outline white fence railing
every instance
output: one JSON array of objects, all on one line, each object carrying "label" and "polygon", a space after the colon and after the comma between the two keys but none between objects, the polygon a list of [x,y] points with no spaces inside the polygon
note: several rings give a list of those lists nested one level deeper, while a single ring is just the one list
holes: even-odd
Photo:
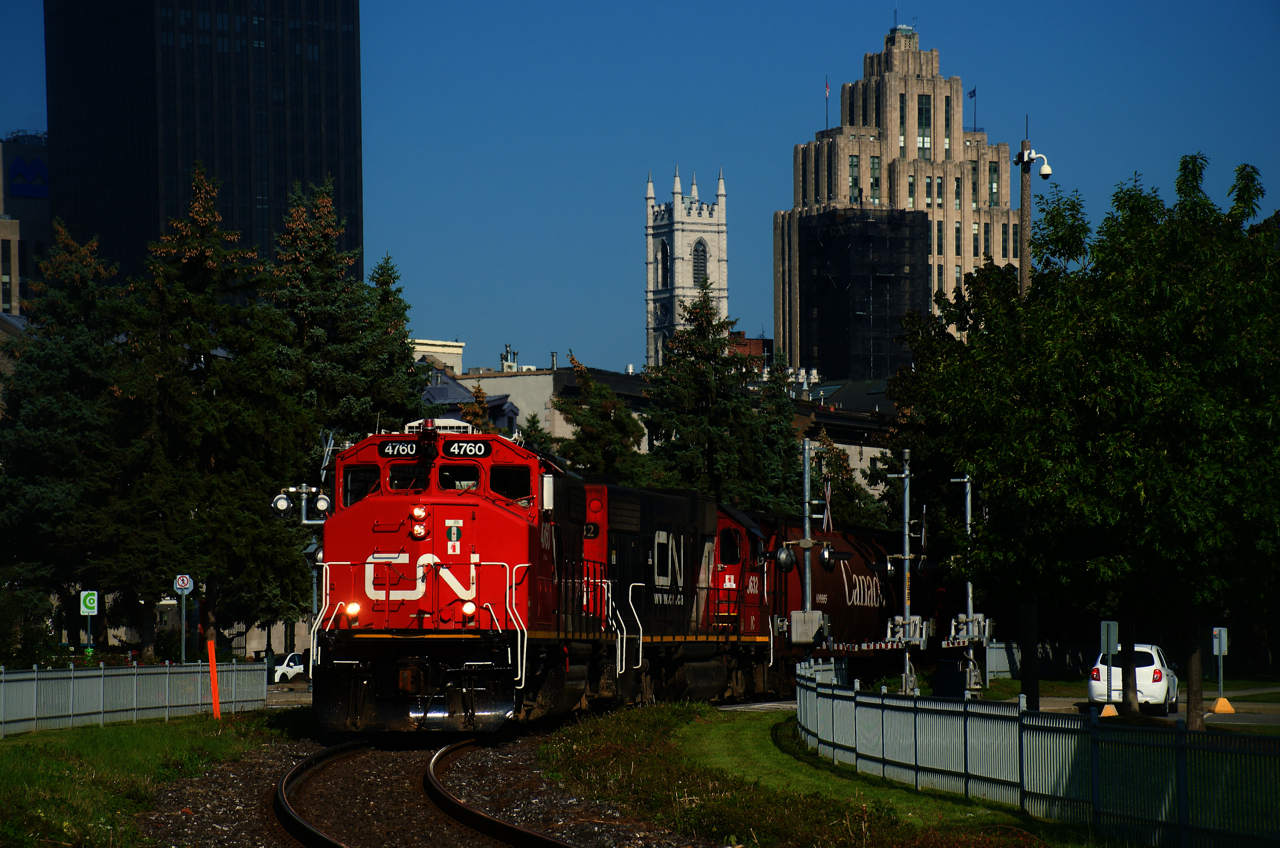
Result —
[{"label": "white fence railing", "polygon": [[[57,668],[9,670],[0,665],[0,737],[29,731],[154,718],[163,718],[212,711],[209,665],[202,663],[184,665],[126,666],[87,668]],[[217,669],[220,708],[228,712],[265,707],[267,679],[265,663],[218,663]]]},{"label": "white fence railing", "polygon": [[938,789],[1015,805],[1036,816],[1090,825],[1095,835],[1153,846],[1280,846],[1280,739],[1213,732],[1188,732],[1180,720],[1175,730],[1107,726],[1091,716],[1030,712],[1015,704],[869,693],[841,683],[843,669],[834,663],[803,664],[797,671],[797,708],[800,733],[808,745],[834,761],[852,764],[857,770],[925,788]]}]

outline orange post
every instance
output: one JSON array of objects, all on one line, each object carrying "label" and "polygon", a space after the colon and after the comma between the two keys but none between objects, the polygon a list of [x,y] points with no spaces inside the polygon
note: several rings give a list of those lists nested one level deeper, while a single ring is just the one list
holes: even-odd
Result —
[{"label": "orange post", "polygon": [[214,718],[220,720],[221,716],[217,674],[217,667],[215,641],[211,640],[207,642],[209,661],[211,702]]}]

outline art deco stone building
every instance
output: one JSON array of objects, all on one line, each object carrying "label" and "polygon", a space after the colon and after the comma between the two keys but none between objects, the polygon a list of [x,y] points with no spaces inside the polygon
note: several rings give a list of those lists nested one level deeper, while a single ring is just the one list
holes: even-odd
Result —
[{"label": "art deco stone building", "polygon": [[[793,148],[793,208],[774,215],[774,312],[776,345],[791,366],[818,369],[824,378],[879,379],[910,360],[910,354],[892,340],[901,333],[901,319],[910,308],[931,308],[932,291],[952,292],[987,257],[1000,264],[1018,262],[1017,213],[1010,208],[1010,152],[1007,143],[991,144],[980,128],[963,129],[965,91],[960,78],[941,76],[938,50],[920,51],[918,33],[910,26],[895,26],[885,37],[883,52],[864,55],[863,79],[840,87],[840,126],[816,133],[815,140]],[[847,329],[837,333],[822,326],[831,321]],[[824,256],[814,256],[814,245],[821,245]]]},{"label": "art deco stone building", "polygon": [[689,195],[685,197],[677,167],[674,177],[671,203],[656,204],[651,175],[646,188],[646,363],[651,366],[661,363],[663,341],[685,325],[678,304],[696,299],[700,279],[707,277],[722,318],[728,315],[726,194],[723,173],[719,175],[715,204],[700,203],[695,173]]}]

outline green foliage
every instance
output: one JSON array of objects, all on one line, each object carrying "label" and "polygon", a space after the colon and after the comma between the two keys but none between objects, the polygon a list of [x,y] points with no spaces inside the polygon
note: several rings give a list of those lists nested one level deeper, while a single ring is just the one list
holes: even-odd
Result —
[{"label": "green foliage", "polygon": [[1280,280],[1277,276],[1276,217],[1246,228],[1263,194],[1255,169],[1241,165],[1232,190],[1233,208],[1224,215],[1202,193],[1203,156],[1183,158],[1173,207],[1135,180],[1116,189],[1110,214],[1090,237],[1079,198],[1055,192],[1043,202],[1034,251],[1044,265],[1025,300],[1019,299],[1014,269],[985,266],[951,300],[938,296],[939,317],[913,316],[907,327],[918,368],[895,377],[890,390],[905,411],[894,447],[912,446],[957,473],[971,473],[981,494],[987,520],[976,523],[969,566],[986,584],[1048,596],[1070,589],[1108,603],[1158,604],[1185,617],[1255,607],[1262,619],[1278,600],[1275,569],[1268,566],[1280,544],[1280,457],[1276,429]]},{"label": "green foliage", "polygon": [[422,417],[422,377],[416,373],[408,337],[408,310],[397,284],[400,275],[388,255],[371,270],[369,286],[349,273],[356,257],[353,252],[339,252],[337,245],[344,226],[337,218],[332,199],[332,185],[329,181],[305,194],[297,183],[290,194],[290,208],[283,231],[277,236],[277,260],[268,297],[292,322],[290,346],[301,377],[300,398],[312,416],[315,430],[331,431],[341,437],[359,439],[379,426],[380,421],[393,422],[393,426]]},{"label": "green foliage", "polygon": [[679,305],[686,325],[667,341],[661,363],[646,370],[651,404],[643,419],[654,444],[653,455],[667,478],[677,485],[698,490],[719,500],[752,509],[784,509],[795,506],[796,441],[791,428],[792,410],[786,392],[784,368],[775,368],[761,395],[761,414],[756,414],[747,386],[761,370],[760,358],[733,353],[730,333],[736,322],[720,316],[707,280],[701,281],[698,299]]},{"label": "green foliage", "polygon": [[530,449],[548,453],[555,452],[555,441],[549,432],[542,426],[539,417],[536,413],[530,413],[527,417],[524,425],[520,430],[523,440],[523,444]]},{"label": "green foliage", "polygon": [[560,441],[556,448],[577,472],[615,476],[623,485],[644,485],[654,483],[651,464],[639,451],[644,439],[644,427],[612,389],[594,378],[586,367],[570,352],[569,357],[574,370],[578,397],[554,397],[552,405],[574,429],[574,437]]}]

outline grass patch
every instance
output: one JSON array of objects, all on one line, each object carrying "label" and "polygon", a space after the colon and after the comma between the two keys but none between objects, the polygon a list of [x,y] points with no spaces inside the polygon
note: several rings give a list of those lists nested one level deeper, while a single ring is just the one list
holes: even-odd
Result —
[{"label": "grass patch", "polygon": [[144,844],[134,822],[135,814],[150,809],[156,786],[179,777],[195,775],[209,762],[240,758],[245,751],[292,734],[289,724],[303,725],[297,718],[279,714],[237,713],[217,721],[204,714],[165,722],[161,720],[38,732],[0,739],[0,846],[72,845],[77,846],[130,846]]},{"label": "grass patch", "polygon": [[[1041,679],[1039,685],[1040,697],[1071,698],[1082,701],[1087,699],[1087,682],[1083,680],[1047,680]],[[981,697],[985,700],[1005,700],[1016,699],[1021,692],[1021,683],[1020,679],[1004,678],[992,679],[990,686],[982,690]]]},{"label": "grass patch", "polygon": [[1001,846],[1036,845],[1047,839],[1063,845],[1085,843],[1078,829],[1037,821],[1014,810],[937,793],[917,792],[889,782],[869,779],[809,755],[793,737],[794,718],[765,713],[722,713],[706,705],[676,704],[623,711],[587,719],[556,734],[540,753],[548,769],[578,792],[609,800],[635,815],[687,834],[727,844],[762,846]]},{"label": "grass patch", "polygon": [[[1268,692],[1249,695],[1241,695],[1230,698],[1229,700],[1238,701],[1268,703],[1280,703],[1280,692]],[[1216,689],[1214,694],[1216,699]]]}]

